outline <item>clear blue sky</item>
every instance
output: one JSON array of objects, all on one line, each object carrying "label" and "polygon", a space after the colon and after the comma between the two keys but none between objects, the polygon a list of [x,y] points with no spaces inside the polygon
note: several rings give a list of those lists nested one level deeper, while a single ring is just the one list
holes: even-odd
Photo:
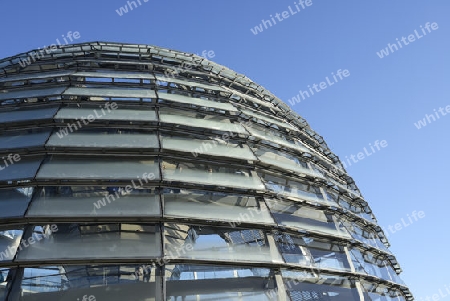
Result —
[{"label": "clear blue sky", "polygon": [[[293,106],[327,142],[333,152],[343,159],[362,151],[377,140],[386,140],[387,146],[348,167],[348,171],[355,180],[383,227],[406,221],[414,210],[424,212],[426,216],[394,233],[388,233],[392,248],[404,271],[402,277],[417,298],[429,296],[450,285],[450,279],[446,270],[450,270],[448,227],[446,221],[450,204],[448,189],[450,182],[446,170],[450,168],[449,143],[450,115],[437,114],[441,117],[418,130],[414,124],[435,110],[450,105],[450,17],[450,4],[449,0],[343,1],[312,0],[312,5],[296,12],[294,0],[260,1],[216,0],[167,1],[141,0],[141,6],[119,16],[116,10],[127,4],[126,0],[29,1],[2,0],[0,8],[3,29],[1,38],[0,57],[5,57],[53,43],[69,31],[78,31],[81,37],[76,42],[97,41],[95,40],[151,44],[196,53],[212,49],[215,54],[213,60],[247,76],[272,92],[286,102],[309,85],[319,84],[339,69],[347,69],[351,75]],[[375,53],[413,33],[415,29],[421,37],[400,48],[382,59]],[[289,17],[255,35],[250,30],[273,15],[284,12]],[[439,28],[423,35],[421,28],[428,22],[436,22]],[[295,13],[289,12],[289,5]]]}]

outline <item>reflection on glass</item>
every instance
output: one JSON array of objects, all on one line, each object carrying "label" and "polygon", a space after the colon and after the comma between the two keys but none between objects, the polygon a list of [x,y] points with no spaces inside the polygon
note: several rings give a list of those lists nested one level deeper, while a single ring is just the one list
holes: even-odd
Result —
[{"label": "reflection on glass", "polygon": [[162,164],[163,180],[186,182],[207,185],[211,185],[223,187],[224,186],[248,189],[264,189],[264,186],[258,176],[251,170],[247,168],[236,168],[224,165],[218,165],[206,164],[195,162],[179,162],[164,160]]},{"label": "reflection on glass", "polygon": [[392,267],[388,260],[383,256],[377,257],[372,253],[368,251],[363,252],[358,249],[352,249],[351,252],[352,258],[356,271],[364,274],[368,274],[374,276],[387,280],[401,284],[405,284],[404,283],[397,274]]},{"label": "reflection on glass", "polygon": [[36,128],[32,129],[22,130],[3,132],[0,138],[0,147],[9,150],[23,148],[30,148],[43,147],[50,134],[50,129],[37,129]]},{"label": "reflection on glass", "polygon": [[317,232],[322,232],[326,234],[336,235],[350,237],[345,229],[343,232],[338,226],[339,222],[334,220],[337,218],[331,214],[328,214],[322,210],[318,210],[301,204],[297,202],[289,201],[285,201],[274,199],[268,199],[267,197],[266,201],[277,223],[283,225],[294,228]]},{"label": "reflection on glass", "polygon": [[346,209],[373,223],[374,222],[375,222],[372,215],[371,214],[366,212],[366,210],[362,205],[350,200],[350,199],[341,195],[338,196],[337,194],[333,192],[327,191],[326,194],[329,201],[335,202],[335,203],[340,205],[341,207]]},{"label": "reflection on glass", "polygon": [[18,228],[14,229],[8,228],[0,228],[0,262],[5,261],[12,261],[15,256],[17,251],[19,247],[22,248],[22,245],[20,245],[20,241],[23,233],[23,228]]},{"label": "reflection on glass", "polygon": [[282,274],[284,278],[284,283],[291,300],[325,300],[348,301],[360,301],[359,294],[355,284],[354,280],[350,280],[344,277],[331,275],[322,274],[318,277],[311,273],[282,270]]},{"label": "reflection on glass", "polygon": [[263,163],[275,166],[275,168],[279,168],[293,172],[297,174],[306,174],[312,176],[316,175],[309,169],[308,165],[304,162],[299,160],[297,156],[292,155],[282,151],[278,151],[267,147],[262,147],[258,145],[252,148],[259,160]]},{"label": "reflection on glass", "polygon": [[142,180],[146,183],[159,179],[159,163],[153,158],[146,158],[142,159],[136,158],[126,158],[119,160],[115,158],[89,158],[75,157],[53,156],[49,161],[43,164],[40,168],[36,178],[41,179],[87,180],[94,180],[94,179],[115,181],[120,179],[125,180],[135,181],[135,185],[140,184]]},{"label": "reflection on glass", "polygon": [[90,296],[91,295],[95,296],[96,300],[130,300],[131,295],[133,300],[160,300],[160,298],[156,298],[156,277],[155,266],[148,264],[135,264],[133,265],[112,265],[90,266],[74,266],[70,265],[50,266],[45,266],[29,268],[25,268],[23,277],[21,283],[22,296],[21,300],[77,300],[81,300],[84,295]]},{"label": "reflection on glass", "polygon": [[72,217],[79,216],[156,216],[160,215],[160,203],[159,194],[155,188],[143,188],[137,183],[137,187],[127,191],[126,186],[104,186],[100,187],[70,186],[48,186],[41,188],[35,197],[28,211],[27,216],[68,216]]},{"label": "reflection on glass", "polygon": [[268,174],[264,174],[263,176],[267,188],[272,191],[279,195],[287,197],[297,198],[314,203],[316,202],[325,203],[329,203],[323,196],[322,191],[318,187],[308,184]]},{"label": "reflection on glass", "polygon": [[14,164],[11,164],[6,167],[2,159],[1,162],[0,168],[1,166],[4,170],[0,172],[0,181],[8,181],[27,180],[32,179],[35,175],[42,161],[43,157],[20,157],[20,160],[18,161],[14,159]]},{"label": "reflection on glass", "polygon": [[11,287],[12,282],[15,271],[14,269],[4,268],[0,268],[0,301],[5,301],[9,290]]},{"label": "reflection on glass", "polygon": [[129,258],[130,254],[133,254],[133,258],[153,258],[161,255],[159,227],[151,224],[92,224],[60,223],[51,225],[34,226],[35,242],[18,253],[18,260],[24,261],[31,260],[69,259],[116,258]]},{"label": "reflection on glass", "polygon": [[0,189],[0,218],[17,217],[22,217],[26,210],[32,194],[34,190],[34,187],[25,187],[23,188]]},{"label": "reflection on glass", "polygon": [[167,296],[169,301],[195,301],[199,300],[236,301],[261,301],[278,300],[270,298],[277,296],[276,284],[273,275],[273,271],[264,268],[224,267],[216,266],[212,265],[208,266],[196,265],[177,264],[173,265],[167,265],[165,270],[166,278]]},{"label": "reflection on glass", "polygon": [[375,232],[367,228],[364,228],[360,226],[355,223],[352,223],[349,221],[342,219],[343,223],[342,223],[345,228],[352,236],[354,238],[358,240],[375,248],[377,248],[384,251],[388,253],[392,253],[389,250],[383,243]]},{"label": "reflection on glass", "polygon": [[208,227],[179,224],[166,224],[165,229],[165,235],[166,257],[171,258],[185,258],[203,260],[216,260],[236,262],[242,261],[263,262],[283,262],[274,244],[269,244],[272,237],[260,230],[251,230]]},{"label": "reflection on glass", "polygon": [[282,254],[286,262],[306,266],[311,266],[317,268],[325,268],[350,271],[350,266],[347,260],[346,253],[343,246],[323,240],[320,240],[315,238],[295,236],[284,233],[279,233],[275,235],[275,239]]},{"label": "reflection on glass", "polygon": [[363,293],[365,300],[388,301],[404,301],[406,300],[402,293],[399,291],[391,289],[383,285],[375,284],[374,283],[362,282],[363,289]]},{"label": "reflection on glass", "polygon": [[218,192],[180,189],[165,189],[163,194],[164,198],[164,210],[166,216],[219,221],[226,221],[233,227],[242,223],[254,223],[275,224],[264,203],[252,196]]}]

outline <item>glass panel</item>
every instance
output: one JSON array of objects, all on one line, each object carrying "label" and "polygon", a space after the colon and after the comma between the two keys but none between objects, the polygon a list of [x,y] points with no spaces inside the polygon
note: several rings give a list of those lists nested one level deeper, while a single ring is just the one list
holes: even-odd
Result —
[{"label": "glass panel", "polygon": [[6,301],[6,297],[9,289],[10,289],[15,271],[14,269],[4,268],[0,268],[0,301]]},{"label": "glass panel", "polygon": [[205,164],[195,163],[174,162],[164,161],[162,167],[163,179],[167,181],[172,181],[187,182],[208,185],[213,185],[223,187],[233,187],[238,188],[263,190],[264,186],[258,176],[253,172],[247,169],[239,169],[223,166],[217,166]]},{"label": "glass panel", "polygon": [[184,152],[191,152],[194,157],[204,154],[205,155],[225,157],[235,158],[252,161],[257,159],[256,158],[247,145],[234,143],[227,139],[230,135],[226,134],[221,137],[218,136],[209,140],[201,140],[192,138],[172,137],[167,136],[162,138],[162,149],[169,149]]},{"label": "glass panel", "polygon": [[96,113],[102,110],[98,108],[82,108],[64,107],[56,114],[55,119],[78,119],[80,118],[87,119],[89,115],[97,116],[100,115],[102,121],[103,120],[140,121],[145,121],[149,122],[153,121],[157,121],[156,115],[155,111],[147,108],[125,109],[118,108],[118,109],[107,111],[105,111],[105,114],[97,114]]},{"label": "glass panel", "polygon": [[[163,76],[159,75],[156,75],[156,79],[159,81],[167,81],[173,83],[191,87],[196,87],[201,88],[207,90],[212,90],[228,92],[228,91],[221,87],[213,84],[205,84],[197,82],[189,81],[185,80],[181,78],[175,78],[170,76],[168,77]],[[177,70],[181,69],[179,66]]]},{"label": "glass panel", "polygon": [[34,189],[33,187],[26,187],[24,188],[4,189],[0,189],[0,218],[21,217],[23,216],[30,200]]},{"label": "glass panel", "polygon": [[302,153],[306,152],[307,153],[311,152],[309,149],[302,145],[299,141],[295,140],[291,137],[283,135],[279,132],[272,129],[262,127],[255,124],[245,124],[245,128],[251,133],[251,135],[269,144],[279,145],[278,148],[282,148],[281,146],[285,147],[302,152]]},{"label": "glass panel", "polygon": [[177,94],[171,94],[160,92],[158,92],[158,98],[165,100],[185,104],[189,104],[198,106],[203,107],[208,107],[226,111],[234,112],[238,110],[232,105],[228,103],[222,103],[220,102],[207,100],[199,98],[193,97]]},{"label": "glass panel", "polygon": [[282,274],[284,278],[285,285],[292,300],[325,300],[348,301],[360,301],[359,294],[354,282],[343,277],[321,274],[318,278],[311,273],[282,270]]},{"label": "glass panel", "polygon": [[54,106],[48,107],[50,106],[43,107],[39,107],[32,108],[26,107],[15,108],[12,110],[4,110],[0,111],[0,123],[19,122],[35,120],[47,119],[51,119],[59,108]]},{"label": "glass panel", "polygon": [[328,202],[326,199],[325,200],[321,191],[318,187],[300,182],[266,174],[262,177],[264,178],[267,189],[271,190],[277,194],[287,197],[304,200],[313,203],[323,203],[329,205],[334,205],[334,203]]},{"label": "glass panel", "polygon": [[27,216],[40,217],[57,217],[64,216],[71,217],[94,216],[113,216],[120,217],[143,216],[160,216],[160,201],[159,194],[155,192],[155,189],[144,189],[137,183],[137,188],[127,192],[124,187],[111,187],[49,186],[41,189],[31,204]]},{"label": "glass panel", "polygon": [[9,92],[0,93],[0,101],[2,100],[13,99],[26,98],[45,97],[55,95],[59,95],[68,87],[66,86],[62,86],[58,87],[55,87],[43,89],[26,89],[16,90]]},{"label": "glass panel", "polygon": [[202,301],[212,300],[219,301],[261,301],[278,300],[271,298],[273,292],[276,285],[274,278],[272,277],[273,271],[264,268],[232,267],[222,267],[214,265],[207,266],[195,265],[178,264],[166,266],[165,274],[166,276],[167,300]]},{"label": "glass panel", "polygon": [[19,245],[23,232],[23,228],[13,228],[15,229],[2,227],[0,229],[0,262],[8,261],[12,261],[19,246],[21,248],[23,247]]},{"label": "glass panel", "polygon": [[159,164],[151,159],[125,159],[118,160],[114,158],[68,158],[60,156],[55,156],[48,162],[43,164],[38,173],[37,179],[96,179],[115,180],[122,179],[135,180],[142,179],[146,182],[154,180],[160,179],[159,168]]},{"label": "glass panel", "polygon": [[330,214],[326,214],[324,211],[311,208],[295,202],[277,200],[275,199],[265,199],[274,217],[278,224],[304,230],[317,232],[335,236],[341,236],[349,238],[351,237],[348,232],[337,227],[334,216]]},{"label": "glass panel", "polygon": [[275,224],[269,213],[266,206],[254,197],[235,194],[201,191],[191,191],[183,189],[173,189],[171,190],[165,189],[164,194],[164,202],[165,216],[172,217],[176,217],[227,222],[233,227],[242,223],[252,223]]},{"label": "glass panel", "polygon": [[161,108],[159,112],[160,112],[160,120],[161,122],[179,125],[183,125],[191,127],[203,128],[211,130],[216,130],[235,133],[243,134],[247,135],[246,131],[242,125],[238,123],[230,123],[229,119],[218,115],[207,115],[199,112],[175,110],[173,109]]},{"label": "glass panel", "polygon": [[52,72],[47,72],[27,74],[22,74],[9,77],[0,78],[0,83],[3,82],[9,82],[26,80],[33,79],[38,79],[58,77],[65,77],[75,72],[73,71],[56,71]]},{"label": "glass panel", "polygon": [[145,280],[140,280],[144,277],[138,275],[142,268],[151,266],[147,264],[115,265],[81,266],[66,265],[60,266],[43,266],[39,267],[25,268],[23,277],[20,288],[22,293],[20,300],[27,301],[46,301],[51,300],[68,301],[72,300],[97,301],[105,300],[118,301],[130,300],[149,301],[158,301],[162,299],[156,296],[156,284],[154,267],[144,270],[149,272],[145,274]]},{"label": "glass panel", "polygon": [[363,293],[365,300],[376,301],[404,301],[406,300],[402,293],[393,289],[387,287],[383,285],[365,282],[362,282],[363,288]]},{"label": "glass panel", "polygon": [[43,147],[45,142],[48,138],[50,134],[51,130],[46,130],[38,131],[31,129],[28,130],[5,132],[0,137],[0,148],[9,150],[13,149],[22,148],[28,148],[41,146]]},{"label": "glass panel", "polygon": [[103,88],[85,88],[69,87],[64,93],[64,95],[92,96],[111,97],[126,97],[133,98],[131,97],[144,98],[156,98],[155,91],[148,89],[141,89],[119,88],[115,87]]},{"label": "glass panel", "polygon": [[363,252],[358,249],[352,249],[351,252],[352,258],[356,271],[361,273],[370,275],[374,276],[397,283],[404,285],[404,283],[398,275],[393,269],[388,260],[382,256],[377,258],[376,255],[368,251]]},{"label": "glass panel", "polygon": [[243,113],[248,116],[261,120],[269,124],[273,124],[283,128],[285,128],[289,129],[293,131],[297,131],[299,130],[295,127],[287,123],[280,120],[278,120],[267,115],[263,115],[262,113],[258,113],[250,110],[245,109],[241,109],[242,113]]},{"label": "glass panel", "polygon": [[269,242],[273,238],[269,234],[265,234],[262,230],[250,230],[227,228],[221,228],[197,226],[182,224],[165,224],[165,241],[166,251],[165,256],[168,258],[185,258],[189,259],[240,262],[275,262],[279,263],[283,262],[281,257],[275,245]]},{"label": "glass panel", "polygon": [[[0,163],[0,181],[11,181],[32,179],[35,175],[44,157],[36,158],[22,158],[21,159],[19,155],[19,161],[13,160],[7,160],[6,162],[4,158]],[[15,164],[11,164],[12,161]],[[18,156],[18,154],[15,155]]]},{"label": "glass panel", "polygon": [[321,269],[332,269],[350,271],[350,266],[348,262],[344,247],[328,241],[315,238],[296,236],[283,233],[279,233],[274,236],[276,241],[285,261],[288,263],[298,264],[304,266],[310,266]]},{"label": "glass panel", "polygon": [[302,176],[298,174],[305,174],[316,178],[316,175],[313,171],[309,169],[306,163],[301,161],[296,157],[291,155],[284,152],[273,150],[265,147],[257,146],[252,148],[255,153],[258,157],[261,162],[267,164],[282,168],[285,170],[295,173],[300,177]]},{"label": "glass panel", "polygon": [[115,72],[111,71],[99,72],[85,72],[81,71],[83,72],[77,72],[72,76],[77,77],[91,77],[96,78],[94,77],[115,78],[126,78],[131,79],[135,78],[140,79],[150,79],[154,80],[156,78],[152,75],[154,74],[144,73],[134,73],[130,71],[131,72]]},{"label": "glass panel", "polygon": [[391,254],[390,250],[383,244],[376,233],[372,230],[367,228],[363,228],[355,223],[342,219],[342,223],[346,230],[351,234],[353,238],[358,240],[368,245],[381,250],[390,254]]},{"label": "glass panel", "polygon": [[136,148],[140,149],[151,148],[149,149],[159,148],[159,144],[157,136],[152,132],[139,132],[134,130],[118,129],[94,129],[84,130],[69,133],[67,130],[67,134],[61,130],[57,132],[53,133],[46,145],[49,147],[81,147],[104,148]]},{"label": "glass panel", "polygon": [[355,201],[353,201],[348,198],[341,195],[337,195],[337,194],[333,192],[327,191],[326,194],[328,199],[338,204],[342,207],[349,210],[353,213],[373,223],[377,222],[373,219],[371,214],[365,212],[365,209],[360,204]]},{"label": "glass panel", "polygon": [[249,96],[251,95],[246,95],[238,91],[236,91],[227,87],[224,87],[228,92],[233,94],[234,95],[230,98],[236,98],[236,95],[241,98],[243,98],[250,102],[251,103],[255,103],[269,108],[276,111],[279,111],[279,109],[271,104],[270,102],[267,102],[259,99],[255,97]]},{"label": "glass panel", "polygon": [[[130,258],[130,254],[133,254],[133,258],[149,258],[161,256],[161,243],[160,239],[159,226],[151,224],[61,224],[34,226],[33,236],[27,239],[29,246],[18,252],[18,261],[39,260],[74,259],[93,259]],[[25,237],[22,243],[25,243]]]}]

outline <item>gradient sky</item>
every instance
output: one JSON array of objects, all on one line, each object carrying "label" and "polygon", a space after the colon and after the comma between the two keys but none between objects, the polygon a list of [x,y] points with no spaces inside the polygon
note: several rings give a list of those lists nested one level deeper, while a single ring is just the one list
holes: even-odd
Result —
[{"label": "gradient sky", "polygon": [[[29,1],[0,0],[0,10],[3,27],[1,38],[0,59],[54,43],[69,31],[78,31],[81,37],[74,42],[108,41],[150,44],[198,54],[205,50],[213,50],[215,54],[213,60],[249,77],[269,90],[285,102],[315,83],[319,85],[339,69],[348,69],[350,76],[292,106],[325,140],[333,152],[343,159],[367,150],[378,140],[386,140],[387,146],[348,167],[348,172],[355,180],[383,228],[405,221],[408,225],[395,233],[388,231],[391,248],[403,269],[402,278],[410,287],[417,300],[430,296],[450,285],[448,274],[450,267],[448,226],[444,223],[449,206],[449,175],[444,171],[450,168],[449,143],[450,117],[438,112],[440,118],[419,129],[413,124],[440,109],[450,105],[450,17],[450,4],[449,0],[343,1],[328,1],[312,0],[312,5],[296,12],[294,0],[260,1],[216,0],[166,1],[140,0],[141,5],[120,16],[115,10],[127,4],[126,0]],[[422,37],[383,58],[375,54],[403,37],[414,34],[415,29]],[[249,30],[282,11],[288,11],[289,17],[255,35]],[[428,22],[436,22],[438,27],[425,36],[420,29]],[[425,216],[410,224],[408,217],[414,212],[424,211]],[[289,5],[297,14],[290,14]]]}]

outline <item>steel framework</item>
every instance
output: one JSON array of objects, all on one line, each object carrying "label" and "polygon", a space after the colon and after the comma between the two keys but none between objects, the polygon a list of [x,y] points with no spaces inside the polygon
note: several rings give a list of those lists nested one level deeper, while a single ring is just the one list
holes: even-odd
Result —
[{"label": "steel framework", "polygon": [[311,129],[307,122],[271,93],[244,76],[199,56],[153,46],[102,42],[94,42],[62,46],[25,64],[33,52],[20,54],[0,61],[0,203],[0,300],[75,300],[86,295],[104,300],[414,300],[409,291],[398,275],[401,271],[382,230],[354,182],[320,136]]}]

